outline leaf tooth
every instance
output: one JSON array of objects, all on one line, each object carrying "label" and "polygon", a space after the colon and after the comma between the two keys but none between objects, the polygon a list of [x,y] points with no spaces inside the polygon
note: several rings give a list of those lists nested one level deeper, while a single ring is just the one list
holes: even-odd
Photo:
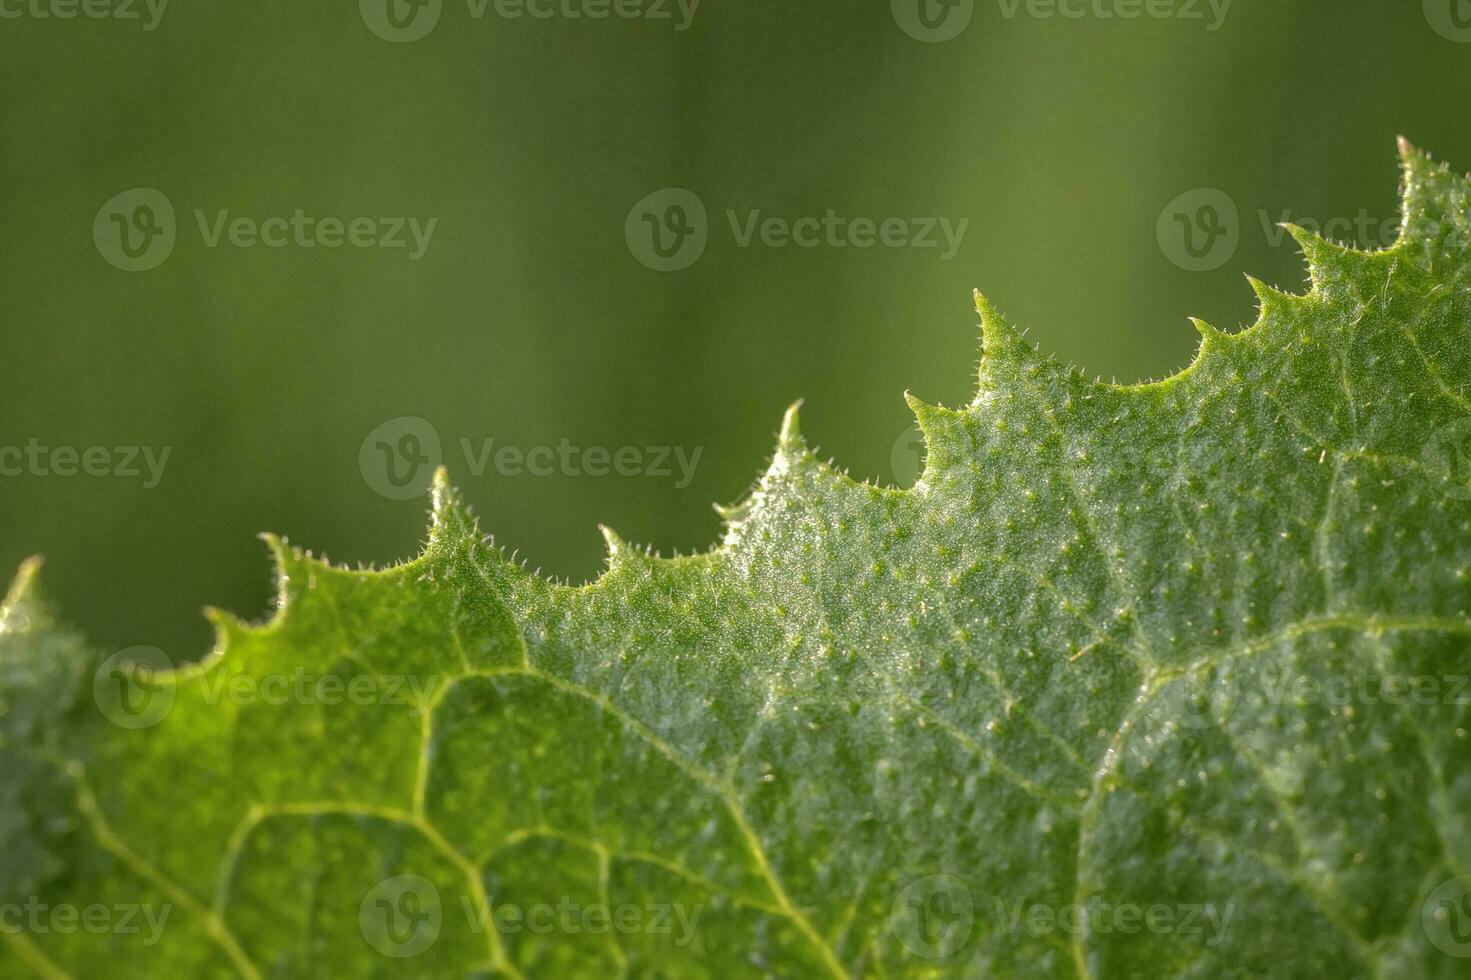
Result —
[{"label": "leaf tooth", "polygon": [[725,524],[730,525],[737,524],[744,520],[750,510],[750,497],[733,505],[712,504],[713,508]]},{"label": "leaf tooth", "polygon": [[282,537],[269,531],[258,536],[267,546],[271,553],[276,587],[277,617],[283,616],[291,606],[294,598],[302,594],[310,587],[311,575],[311,562],[307,555],[292,546]]},{"label": "leaf tooth", "polygon": [[1233,341],[1233,337],[1217,328],[1205,320],[1195,317],[1189,317],[1191,322],[1197,331],[1201,339],[1190,368],[1198,365],[1213,352],[1229,346]]},{"label": "leaf tooth", "polygon": [[283,571],[290,560],[290,554],[291,548],[285,538],[273,532],[262,532],[256,537],[267,545],[278,572]]},{"label": "leaf tooth", "polygon": [[617,532],[607,525],[599,523],[598,528],[605,541],[608,549],[610,561],[621,558],[632,552],[632,548]]},{"label": "leaf tooth", "polygon": [[980,291],[974,292],[976,308],[981,317],[983,348],[978,373],[978,391],[966,411],[972,414],[994,394],[1029,384],[1027,379],[1041,377],[1076,388],[1080,386],[1097,389],[1117,388],[1117,382],[1105,384],[1063,364],[1031,343]]},{"label": "leaf tooth", "polygon": [[1329,285],[1345,277],[1350,271],[1356,259],[1362,258],[1364,254],[1353,248],[1330,240],[1293,222],[1285,222],[1280,225],[1296,240],[1307,264],[1312,286],[1316,289]]},{"label": "leaf tooth", "polygon": [[778,438],[777,449],[749,499],[749,507],[753,512],[760,508],[763,495],[777,484],[789,482],[800,472],[823,481],[830,481],[849,489],[857,489],[863,485],[835,466],[831,459],[824,462],[817,457],[800,430],[799,413],[804,401],[798,400],[789,407],[784,415]]},{"label": "leaf tooth", "polygon": [[598,528],[607,545],[607,565],[610,572],[630,562],[650,562],[658,560],[650,548],[640,548],[630,543],[607,525],[599,524]]},{"label": "leaf tooth", "polygon": [[1208,322],[1198,317],[1189,317],[1190,321],[1202,338],[1202,346],[1207,343],[1220,343],[1229,339],[1227,335],[1220,331]]},{"label": "leaf tooth", "polygon": [[1291,314],[1293,303],[1301,301],[1302,297],[1296,296],[1272,286],[1257,277],[1247,274],[1246,279],[1258,301],[1258,320],[1271,316],[1286,316]]},{"label": "leaf tooth", "polygon": [[41,569],[45,559],[40,555],[33,555],[22,561],[12,581],[0,606],[0,621],[13,608],[22,604],[40,601],[40,591],[39,582]]},{"label": "leaf tooth", "polygon": [[940,472],[953,460],[962,459],[966,444],[962,430],[964,413],[926,402],[905,390],[904,397],[915,417],[924,440],[925,458],[924,472],[920,474],[918,483],[927,483],[931,471]]},{"label": "leaf tooth", "polygon": [[476,520],[457,489],[450,481],[446,467],[440,466],[435,469],[431,490],[431,520],[429,536],[429,550],[435,551],[452,548],[466,540],[478,540],[480,536]]},{"label": "leaf tooth", "polygon": [[[1198,333],[1201,339],[1191,363],[1182,371],[1170,377],[1177,377],[1192,372],[1199,367],[1214,353],[1230,346],[1234,339],[1231,335],[1222,331],[1203,319],[1193,316],[1188,318]],[[1168,381],[1168,377],[1160,380]]]},{"label": "leaf tooth", "polygon": [[56,623],[50,606],[45,597],[39,580],[44,558],[36,554],[22,561],[13,580],[0,603],[0,636],[12,633],[22,634],[34,629],[52,627]]},{"label": "leaf tooth", "polygon": [[984,371],[987,361],[994,359],[1024,360],[1032,350],[1019,332],[982,292],[977,288],[973,293],[976,309],[980,316],[982,329],[982,367]]},{"label": "leaf tooth", "polygon": [[215,606],[206,606],[203,610],[204,617],[211,625],[214,636],[213,646],[201,663],[224,657],[236,642],[247,635],[252,629],[249,623],[232,613]]},{"label": "leaf tooth", "polygon": [[793,457],[799,457],[805,453],[807,448],[801,432],[799,415],[803,400],[799,399],[790,405],[784,414],[778,439],[778,450],[781,454]]},{"label": "leaf tooth", "polygon": [[[1023,376],[1029,376],[1045,370],[1063,377],[1071,373],[1054,359],[1041,352],[977,289],[974,294],[976,307],[981,319],[982,333],[982,354],[978,371],[978,391],[970,406],[974,408],[986,399],[988,393],[1014,384]],[[1080,380],[1087,380],[1078,374]]]},{"label": "leaf tooth", "polygon": [[909,390],[905,390],[903,396],[921,429],[924,430],[926,421],[933,418],[944,411],[943,407],[926,402],[915,395]]},{"label": "leaf tooth", "polygon": [[1468,242],[1471,238],[1471,189],[1466,179],[1443,162],[1438,163],[1427,153],[1415,147],[1403,137],[1399,137],[1399,147],[1402,164],[1401,199],[1401,232],[1397,246],[1406,245],[1451,259],[1455,263],[1463,265],[1467,260]]},{"label": "leaf tooth", "polygon": [[757,505],[760,493],[809,462],[810,452],[800,430],[799,412],[803,402],[799,400],[788,407],[784,414],[777,442],[777,447],[765,472],[748,500],[739,505],[753,510]]}]

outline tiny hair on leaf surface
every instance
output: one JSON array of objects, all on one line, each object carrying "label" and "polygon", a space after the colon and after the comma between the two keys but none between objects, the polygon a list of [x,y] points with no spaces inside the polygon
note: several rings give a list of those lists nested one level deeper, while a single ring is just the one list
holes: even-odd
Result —
[{"label": "tiny hair on leaf surface", "polygon": [[[211,609],[218,642],[200,662],[176,666],[93,649],[44,601],[35,560],[22,567],[0,611],[0,928],[0,976],[243,977],[1471,977],[1471,291],[1471,184],[1405,143],[1403,233],[1390,249],[1364,252],[1295,229],[1312,282],[1301,295],[1253,281],[1261,316],[1237,334],[1197,321],[1202,346],[1190,367],[1166,380],[1124,387],[1089,380],[1040,353],[979,293],[983,348],[974,401],[956,410],[909,398],[927,443],[924,473],[907,491],[858,483],[810,454],[791,408],[769,466],[709,553],[664,560],[606,530],[608,570],[574,588],[529,573],[486,539],[442,471],[435,480],[429,541],[417,559],[382,571],[346,571],[272,538],[279,608],[260,625]],[[59,928],[58,911],[92,909],[98,928]]]}]

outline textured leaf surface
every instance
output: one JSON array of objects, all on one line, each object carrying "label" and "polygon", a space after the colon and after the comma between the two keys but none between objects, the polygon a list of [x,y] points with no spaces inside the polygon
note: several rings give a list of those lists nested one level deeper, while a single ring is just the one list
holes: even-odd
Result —
[{"label": "textured leaf surface", "polygon": [[[1313,284],[1304,296],[1259,286],[1260,321],[1234,336],[1207,327],[1197,361],[1164,382],[1122,388],[1086,380],[1037,353],[982,299],[983,353],[975,402],[958,411],[912,402],[928,443],[926,471],[910,491],[859,485],[809,454],[790,411],[773,462],[711,553],[661,560],[610,537],[609,572],[581,589],[546,583],[500,555],[440,479],[428,546],[416,561],[380,573],[340,570],[275,541],[281,608],[259,627],[214,612],[219,645],[202,663],[163,673],[121,668],[54,621],[27,566],[5,602],[0,649],[0,906],[168,908],[160,933],[4,925],[0,973],[90,976],[1025,976],[1471,976],[1471,944],[1471,694],[1455,687],[1471,670],[1471,490],[1464,451],[1471,442],[1471,194],[1465,181],[1407,149],[1406,231],[1392,250],[1365,254],[1300,233]],[[582,917],[544,932],[505,913],[562,904]]]}]

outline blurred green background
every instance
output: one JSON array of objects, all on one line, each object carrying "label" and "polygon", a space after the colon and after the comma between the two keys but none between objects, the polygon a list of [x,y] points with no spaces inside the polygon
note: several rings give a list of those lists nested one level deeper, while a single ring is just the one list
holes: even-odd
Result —
[{"label": "blurred green background", "polygon": [[[765,464],[783,408],[802,396],[807,437],[857,476],[893,483],[911,480],[903,390],[952,405],[968,401],[979,336],[969,291],[979,285],[1046,350],[1093,373],[1129,382],[1182,368],[1195,347],[1192,313],[1226,329],[1250,321],[1255,306],[1243,272],[1295,289],[1303,279],[1301,259],[1262,222],[1373,218],[1369,244],[1396,211],[1397,133],[1470,170],[1471,2],[1236,0],[1220,21],[1206,0],[1153,1],[1177,16],[1104,17],[1116,0],[1068,0],[1081,19],[1006,0],[924,1],[935,42],[921,40],[918,0],[751,0],[701,3],[689,24],[673,0],[620,0],[650,17],[517,17],[465,0],[393,8],[416,42],[394,41],[385,0],[304,4],[174,0],[158,19],[138,0],[140,20],[55,17],[49,0],[2,0],[0,23],[0,297],[0,447],[171,447],[162,479],[22,472],[0,477],[0,567],[44,552],[49,586],[67,614],[104,646],[158,645],[179,659],[202,655],[210,640],[198,607],[213,603],[256,618],[270,603],[269,565],[255,533],[272,529],[339,562],[387,563],[413,554],[424,533],[424,498],[389,499],[374,454],[414,448],[394,426],[360,458],[368,434],[399,416],[426,419],[485,528],[547,573],[584,581],[603,564],[598,521],[666,553],[708,547],[721,531],[711,503],[737,500]],[[207,246],[194,214],[289,218],[299,208],[308,216],[438,218],[428,249]],[[694,478],[473,473],[459,444],[704,447]],[[969,220],[957,255],[939,248],[740,246],[727,218],[822,216]],[[707,211],[705,251],[679,272],[648,269],[624,235],[634,204],[667,186],[691,190]],[[104,204],[138,186],[164,194],[177,214],[174,250],[149,272],[115,268],[94,236],[136,216]],[[557,0],[589,13],[599,0]]]}]

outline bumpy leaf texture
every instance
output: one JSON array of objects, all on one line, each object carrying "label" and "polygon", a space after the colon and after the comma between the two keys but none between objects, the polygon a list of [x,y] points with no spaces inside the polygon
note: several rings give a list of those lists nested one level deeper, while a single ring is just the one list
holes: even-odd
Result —
[{"label": "bumpy leaf texture", "polygon": [[280,609],[261,626],[212,611],[219,644],[202,662],[169,670],[95,652],[53,618],[27,565],[4,603],[0,650],[0,968],[4,975],[147,977],[612,976],[1471,977],[1471,594],[1471,186],[1407,146],[1403,233],[1394,248],[1366,254],[1295,230],[1311,269],[1311,292],[1294,296],[1258,284],[1260,321],[1232,336],[1199,324],[1205,341],[1190,368],[1162,382],[1123,387],[1088,381],[1039,354],[982,298],[984,349],[975,401],[958,411],[911,401],[928,442],[925,473],[909,491],[859,484],[810,455],[790,411],[772,463],[711,553],[666,561],[610,539],[608,573],[578,589],[530,575],[486,541],[441,475],[423,555],[388,571],[341,570],[274,540]]}]

